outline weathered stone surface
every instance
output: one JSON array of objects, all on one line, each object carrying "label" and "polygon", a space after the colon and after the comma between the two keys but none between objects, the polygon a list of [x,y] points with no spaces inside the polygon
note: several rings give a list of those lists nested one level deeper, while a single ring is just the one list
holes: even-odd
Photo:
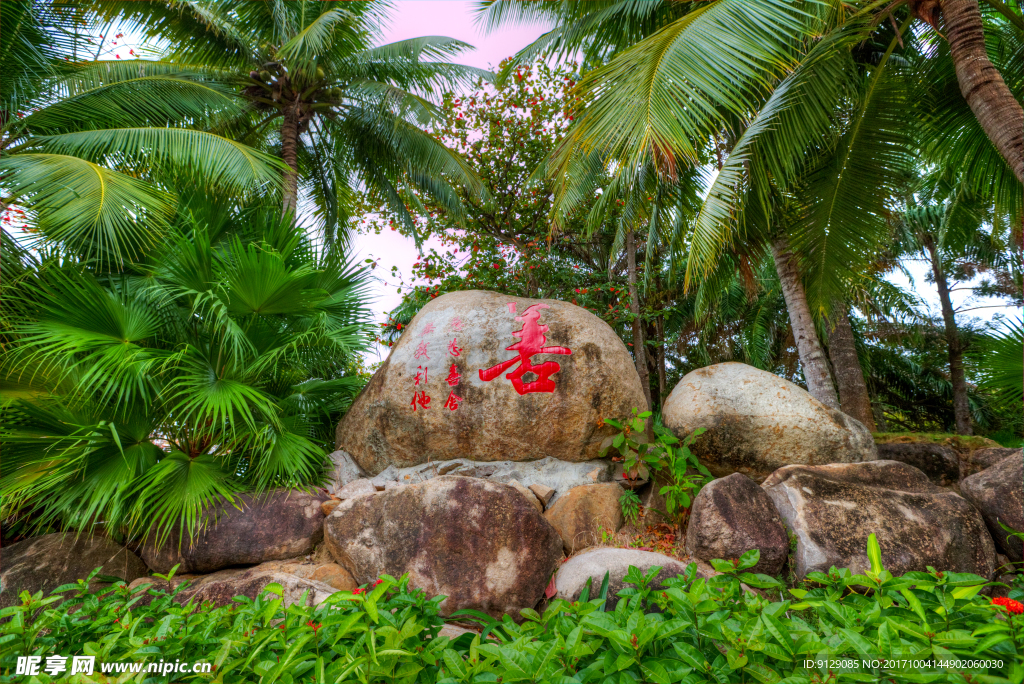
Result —
[{"label": "weathered stone surface", "polygon": [[543,504],[530,489],[526,488],[516,480],[512,480],[508,484],[521,494],[530,504],[536,508],[538,512],[543,512],[544,508]]},{"label": "weathered stone surface", "polygon": [[340,503],[340,499],[335,498],[335,499],[324,500],[321,504],[321,511],[325,517],[329,515]]},{"label": "weathered stone surface", "polygon": [[557,532],[523,496],[507,485],[471,478],[445,475],[425,482],[344,501],[325,522],[325,542],[332,556],[362,585],[386,573],[397,577],[410,572],[410,585],[424,590],[429,596],[446,595],[440,607],[445,615],[467,607],[498,616],[507,613],[517,616],[522,608],[532,607],[540,600],[549,579],[562,554],[562,542]]},{"label": "weathered stone surface", "polygon": [[719,478],[737,471],[760,481],[782,466],[793,464],[814,465],[841,462],[873,461],[877,456],[873,437],[861,423],[841,412],[826,407],[796,385],[772,374],[741,363],[728,362],[697,369],[683,377],[666,400],[663,409],[663,423],[680,437],[702,427],[708,431],[698,438],[691,449],[715,476]]},{"label": "weathered stone surface", "polygon": [[573,463],[550,458],[540,460],[520,462],[514,461],[476,462],[465,459],[426,463],[411,467],[398,469],[390,466],[372,480],[376,485],[379,481],[378,489],[384,489],[384,484],[389,481],[396,481],[403,484],[414,484],[445,475],[456,475],[486,479],[495,482],[508,483],[515,480],[526,486],[539,485],[554,490],[548,505],[573,487],[610,481],[615,465],[609,458]]},{"label": "weathered stone surface", "polygon": [[571,554],[602,542],[602,530],[613,534],[621,528],[624,521],[619,500],[625,491],[616,483],[603,483],[579,486],[571,489],[548,509],[544,516],[557,530],[563,541],[566,553]]},{"label": "weathered stone surface", "polygon": [[551,500],[555,493],[555,490],[544,485],[535,483],[530,485],[528,487],[541,502],[543,506],[547,506]]},{"label": "weathered stone surface", "polygon": [[830,566],[847,567],[857,574],[871,568],[866,553],[868,535],[874,532],[879,542],[885,567],[896,576],[911,571],[924,571],[928,565],[944,571],[967,572],[989,577],[994,570],[995,554],[991,538],[979,513],[963,498],[931,483],[923,472],[909,465],[894,461],[874,461],[864,463],[815,466],[787,466],[773,473],[762,485],[775,504],[786,525],[798,537],[794,570],[800,578],[813,571],[827,572]]},{"label": "weathered stone surface", "polygon": [[372,481],[365,478],[360,478],[349,483],[343,487],[337,494],[338,499],[342,500],[376,493],[377,490]]},{"label": "weathered stone surface", "polygon": [[1017,448],[994,447],[992,448],[985,448],[976,450],[970,454],[969,463],[965,464],[965,471],[961,471],[961,480],[974,474],[982,471],[999,463],[1008,457],[1022,454],[1022,448]]},{"label": "weathered stone surface", "polygon": [[328,455],[332,465],[329,474],[327,488],[329,493],[336,494],[346,485],[355,480],[365,477],[365,473],[346,451],[338,450]]},{"label": "weathered stone surface", "polygon": [[[613,610],[618,601],[617,595],[626,585],[623,581],[631,565],[644,573],[656,565],[662,568],[656,580],[657,587],[661,588],[666,580],[685,573],[689,563],[661,554],[633,549],[611,548],[590,549],[571,558],[561,565],[555,576],[556,597],[572,602],[578,600],[587,581],[591,580],[590,599],[597,598],[606,573],[609,577],[607,609]],[[698,563],[696,576],[708,578],[714,574],[709,566]]]},{"label": "weathered stone surface", "polygon": [[890,460],[902,462],[915,467],[925,473],[933,484],[940,486],[950,486],[955,484],[959,481],[960,473],[960,460],[956,452],[950,447],[932,443],[887,443],[877,445],[878,455],[879,460]]},{"label": "weathered stone surface", "polygon": [[687,529],[685,545],[688,554],[705,561],[716,559],[736,559],[749,550],[756,549],[760,550],[760,561],[751,571],[775,576],[781,572],[789,551],[788,537],[785,528],[772,500],[757,484],[742,474],[734,473],[724,478],[716,479],[705,485],[694,499]]},{"label": "weathered stone surface", "polygon": [[[232,605],[234,597],[239,596],[255,599],[269,583],[279,583],[283,590],[283,600],[286,607],[295,604],[315,606],[337,591],[354,589],[356,585],[345,572],[333,563],[334,571],[322,566],[318,568],[332,583],[292,573],[268,563],[245,569],[227,569],[205,575],[195,575],[175,576],[170,583],[155,577],[142,577],[129,585],[133,588],[148,584],[152,590],[170,591],[187,581],[189,585],[176,596],[175,601],[183,605],[193,599],[198,604],[210,600],[217,606]],[[144,605],[153,600],[148,597],[139,602]]]},{"label": "weathered stone surface", "polygon": [[[339,425],[336,443],[347,450],[364,470],[375,475],[391,464],[401,467],[462,458],[478,461],[557,459],[576,462],[597,459],[600,442],[613,431],[599,420],[629,415],[632,408],[647,406],[630,353],[611,327],[587,310],[562,301],[525,299],[483,290],[448,293],[428,303],[417,315]],[[519,356],[517,351],[506,350],[521,339],[512,335],[533,322],[547,338],[533,342],[548,349],[567,348],[571,353],[535,353],[530,359],[533,368],[547,374],[553,391],[525,391],[521,395],[507,376],[518,371],[515,363],[487,382],[480,373]],[[430,397],[429,408],[411,403],[416,390]],[[462,399],[456,411],[444,407],[451,391]],[[528,373],[521,380],[528,384],[546,382],[543,375]],[[453,367],[459,378],[457,385],[447,383]],[[551,363],[560,367],[552,374],[539,366]],[[417,386],[414,378],[426,368],[427,377]]]},{"label": "weathered stone surface", "polygon": [[[59,586],[84,579],[97,567],[102,568],[101,574],[120,578],[129,583],[147,573],[146,565],[139,557],[121,545],[106,537],[55,533],[24,540],[4,547],[0,567],[0,608],[20,603],[17,595],[22,591],[36,592],[43,591],[45,595]],[[91,586],[95,590],[107,585],[94,581]]]},{"label": "weathered stone surface", "polygon": [[229,504],[222,504],[204,514],[205,528],[191,545],[187,537],[180,541],[176,529],[159,548],[148,542],[139,552],[150,568],[158,573],[166,573],[176,564],[180,564],[179,573],[205,573],[236,565],[254,565],[267,561],[288,558],[309,553],[322,538],[324,516],[319,498],[300,490],[275,490],[257,497],[246,494],[238,496],[242,511]]},{"label": "weathered stone surface", "polygon": [[1024,561],[1024,552],[1020,538],[1008,537],[1008,533],[1000,527],[999,521],[1017,531],[1024,531],[1024,456],[1018,448],[1015,454],[1009,456],[980,472],[967,478],[959,484],[964,497],[980,511],[997,546],[1012,561],[1019,562]]}]

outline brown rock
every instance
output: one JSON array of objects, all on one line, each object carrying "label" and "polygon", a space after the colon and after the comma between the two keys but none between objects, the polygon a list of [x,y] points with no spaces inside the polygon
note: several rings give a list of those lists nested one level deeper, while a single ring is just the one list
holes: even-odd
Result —
[{"label": "brown rock", "polygon": [[533,506],[538,510],[536,511],[543,513],[544,507],[542,503],[534,494],[531,490],[525,487],[519,482],[516,480],[512,480],[507,484],[518,491]]},{"label": "brown rock", "polygon": [[789,551],[788,537],[781,519],[770,497],[751,479],[737,472],[724,478],[713,480],[702,488],[693,501],[685,541],[687,554],[706,561],[717,559],[737,559],[744,553],[753,549],[760,550],[760,561],[750,571],[774,576],[781,572]]},{"label": "brown rock", "polygon": [[321,511],[325,517],[330,515],[330,514],[337,506],[342,501],[339,499],[329,499],[321,503]]},{"label": "brown rock", "polygon": [[423,589],[429,596],[445,595],[440,608],[445,615],[467,607],[498,616],[506,613],[518,616],[520,609],[536,606],[561,555],[561,540],[554,529],[521,494],[506,485],[461,476],[444,476],[369,496],[345,500],[325,522],[325,542],[332,556],[362,585],[385,573],[396,577],[410,573],[410,586]]},{"label": "brown rock", "polygon": [[[2,548],[2,565],[0,569],[0,608],[20,603],[18,596],[21,591],[42,592],[47,595],[57,587],[84,579],[96,568],[101,568],[100,574],[119,578],[129,583],[148,572],[146,566],[140,558],[123,546],[106,537],[55,533],[27,539]],[[107,585],[94,580],[89,587],[95,592]]]},{"label": "brown rock", "polygon": [[960,460],[956,452],[950,447],[933,443],[886,443],[877,445],[879,460],[890,460],[902,462],[917,468],[926,474],[931,482],[939,486],[950,486],[955,484],[959,481],[960,473]]},{"label": "brown rock", "polygon": [[528,487],[541,502],[543,506],[547,506],[549,502],[556,492],[553,488],[540,484],[533,484]]},{"label": "brown rock", "polygon": [[871,435],[861,423],[841,412],[826,407],[796,385],[772,374],[741,363],[728,362],[697,369],[683,377],[666,400],[662,412],[664,424],[682,438],[700,427],[707,430],[690,448],[716,477],[722,477],[740,471],[759,482],[781,466],[793,464],[811,465],[868,461],[877,458],[875,445]]},{"label": "brown rock", "polygon": [[[282,586],[285,607],[295,604],[317,606],[339,589],[323,582],[261,565],[246,569],[227,569],[205,575],[174,577],[170,583],[154,577],[142,577],[131,584],[131,588],[150,584],[150,589],[168,592],[184,583],[189,583],[175,598],[175,602],[183,605],[192,600],[197,604],[211,600],[215,606],[233,605],[235,597],[257,598],[268,584],[276,583]],[[139,602],[145,606],[153,599],[148,596]]]},{"label": "brown rock", "polygon": [[1003,459],[996,464],[962,481],[960,487],[964,497],[974,505],[981,513],[998,549],[1012,561],[1019,562],[1024,561],[1024,550],[1020,539],[1009,535],[999,524],[1001,522],[1015,530],[1024,532],[1024,457],[1018,448],[1015,454]]},{"label": "brown rock", "polygon": [[1021,448],[990,447],[975,450],[969,456],[968,462],[965,465],[965,472],[962,472],[961,479],[965,479],[971,475],[975,474],[995,465],[1010,456],[1023,454]]},{"label": "brown rock", "polygon": [[816,466],[787,466],[773,473],[762,485],[773,501],[787,527],[797,538],[794,570],[800,578],[813,571],[827,572],[831,566],[850,568],[856,574],[871,568],[866,553],[868,535],[874,533],[878,539],[885,568],[897,576],[910,571],[925,571],[928,565],[944,571],[967,572],[990,578],[995,566],[994,547],[980,514],[963,498],[931,483],[923,472],[909,465],[894,461],[875,461],[865,463]]},{"label": "brown rock", "polygon": [[[558,300],[534,300],[478,290],[448,293],[428,303],[417,315],[339,425],[336,440],[368,474],[377,474],[391,464],[404,468],[427,462],[469,458],[478,461],[528,461],[550,457],[567,461],[584,461],[597,458],[600,444],[613,428],[599,425],[601,419],[628,416],[633,408],[647,405],[630,353],[611,327],[585,309]],[[549,391],[519,392],[507,376],[518,371],[515,363],[488,381],[480,373],[517,357],[518,351],[506,349],[520,340],[512,334],[524,328],[524,314],[535,305],[548,307],[531,309],[530,319],[545,335],[544,347],[571,349],[571,354],[539,353],[530,357],[534,367],[557,363],[557,372],[548,373]],[[450,392],[463,399],[455,411],[444,407]],[[431,398],[428,405],[411,404],[415,390],[425,392],[419,399]],[[527,373],[523,382],[544,382],[544,378]],[[460,379],[454,387],[447,383],[453,369]],[[425,374],[419,385],[414,383],[418,373]]]},{"label": "brown rock", "polygon": [[602,530],[613,534],[621,528],[624,521],[619,500],[624,493],[623,488],[613,482],[575,487],[559,498],[544,515],[547,520],[552,524],[562,538],[566,552],[570,554],[602,542]]},{"label": "brown rock", "polygon": [[178,563],[180,573],[196,573],[209,572],[236,565],[254,565],[267,561],[288,558],[309,553],[322,538],[324,514],[320,499],[300,490],[275,490],[258,497],[246,494],[238,495],[242,511],[229,504],[223,504],[204,513],[205,528],[191,546],[187,537],[181,542],[176,529],[158,549],[150,539],[139,553],[152,570],[164,574]]}]

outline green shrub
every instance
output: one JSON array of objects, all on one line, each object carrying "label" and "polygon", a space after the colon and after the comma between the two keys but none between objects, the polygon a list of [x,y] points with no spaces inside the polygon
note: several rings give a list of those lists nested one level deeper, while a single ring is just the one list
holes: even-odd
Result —
[{"label": "green shrub", "polygon": [[[589,601],[589,591],[575,603],[555,599],[542,614],[524,609],[522,625],[505,616],[500,622],[474,611],[460,611],[454,617],[482,622],[484,635],[466,634],[454,640],[437,635],[444,621],[439,615],[440,596],[430,599],[389,576],[359,593],[339,592],[318,607],[282,606],[281,587],[270,584],[258,599],[235,598],[235,606],[219,607],[174,604],[174,593],[117,586],[103,594],[89,593],[86,581],[60,588],[49,597],[22,595],[22,605],[0,610],[0,681],[51,681],[44,673],[34,680],[13,675],[17,655],[95,654],[97,662],[209,661],[216,667],[209,674],[135,675],[133,682],[360,682],[364,684],[459,684],[529,682],[552,684],[593,682],[602,684],[736,682],[823,684],[830,682],[1009,684],[1024,679],[1024,615],[1015,614],[1024,591],[1017,585],[1003,607],[978,594],[986,580],[971,574],[928,571],[894,577],[882,568],[877,544],[872,537],[868,553],[873,568],[861,575],[838,569],[813,574],[787,598],[778,580],[748,572],[760,555],[754,550],[737,561],[715,561],[722,574],[710,579],[696,577],[696,566],[656,586],[657,567],[644,574],[631,567],[615,610],[605,610],[605,593]],[[981,660],[995,664],[980,668],[895,666],[884,669],[863,665],[862,660]],[[846,661],[845,668],[816,662]],[[107,681],[98,676],[78,681]]]}]

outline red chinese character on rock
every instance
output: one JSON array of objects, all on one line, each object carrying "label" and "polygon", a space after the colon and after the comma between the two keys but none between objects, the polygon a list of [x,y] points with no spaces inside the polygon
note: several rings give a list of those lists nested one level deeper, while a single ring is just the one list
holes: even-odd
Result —
[{"label": "red chinese character on rock", "polygon": [[457,346],[457,338],[453,338],[451,342],[448,347],[448,352],[450,356],[459,357],[463,349]]},{"label": "red chinese character on rock", "polygon": [[418,370],[421,371],[416,373],[414,377],[414,385],[417,386],[421,384],[421,382],[426,385],[427,381],[427,373],[428,369],[421,366],[417,366]]},{"label": "red chinese character on rock", "polygon": [[417,404],[424,409],[429,409],[431,398],[427,395],[425,391],[418,392],[414,392],[413,398],[410,405],[412,406],[413,411],[417,411]]},{"label": "red chinese character on rock", "polygon": [[459,384],[461,377],[458,371],[456,364],[452,364],[450,370],[449,374],[446,381],[449,385],[453,387]]},{"label": "red chinese character on rock", "polygon": [[[524,322],[521,330],[512,335],[521,339],[506,349],[519,352],[518,356],[487,369],[481,369],[478,374],[483,381],[490,381],[518,362],[520,367],[506,375],[520,395],[536,392],[554,392],[555,382],[549,377],[560,370],[560,365],[552,360],[534,366],[529,358],[536,354],[558,354],[569,355],[573,352],[568,348],[559,346],[545,347],[546,339],[545,333],[549,330],[549,326],[538,324],[542,308],[550,308],[545,304],[534,304],[527,308],[521,316],[517,316],[514,320]],[[523,383],[522,377],[527,373],[536,374],[538,379]],[[515,305],[510,302],[510,309]]]},{"label": "red chinese character on rock", "polygon": [[456,410],[463,398],[456,395],[454,395],[454,391],[452,390],[449,395],[444,405],[444,408],[447,408],[452,411]]},{"label": "red chinese character on rock", "polygon": [[457,332],[462,332],[464,325],[460,317],[454,317],[451,322],[451,329]]},{"label": "red chinese character on rock", "polygon": [[414,358],[418,359],[421,358],[425,358],[429,360],[430,356],[429,358],[427,351],[427,344],[424,340],[424,342],[420,342],[414,354]]},{"label": "red chinese character on rock", "polygon": [[434,326],[432,322],[428,322],[423,328],[419,334],[422,337],[430,333],[434,332]]}]

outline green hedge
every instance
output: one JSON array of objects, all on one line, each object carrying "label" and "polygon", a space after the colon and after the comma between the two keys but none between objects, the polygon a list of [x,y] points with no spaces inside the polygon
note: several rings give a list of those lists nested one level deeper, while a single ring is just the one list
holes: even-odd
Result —
[{"label": "green hedge", "polygon": [[[1024,594],[1018,583],[1008,599],[992,600],[979,594],[986,580],[971,574],[914,571],[898,578],[881,568],[877,544],[868,547],[873,569],[861,576],[842,570],[811,574],[801,589],[786,590],[774,579],[744,571],[757,563],[756,550],[735,563],[715,562],[725,573],[708,580],[696,577],[695,567],[656,588],[657,567],[644,575],[632,567],[615,609],[606,611],[605,588],[589,588],[577,603],[554,600],[542,614],[524,609],[522,625],[506,616],[501,623],[471,610],[457,615],[484,624],[484,636],[466,634],[454,640],[437,636],[444,623],[438,608],[441,597],[430,598],[387,575],[369,589],[336,593],[318,607],[283,606],[280,586],[270,585],[256,601],[239,597],[233,606],[178,605],[173,593],[119,585],[100,594],[88,592],[86,580],[59,588],[47,598],[23,592],[21,605],[0,610],[0,681],[56,682],[43,672],[36,679],[14,674],[18,655],[96,655],[96,675],[65,677],[58,681],[217,682],[333,682],[450,684],[484,682],[603,683],[607,684],[729,682],[811,684],[833,682],[956,682],[966,684],[1020,683],[1024,677],[1024,615],[1017,614]],[[209,673],[100,675],[99,662],[161,662],[210,661]],[[861,662],[881,660],[991,661],[991,667],[916,667],[912,664],[881,669]],[[763,587],[760,594],[741,585]]]}]

